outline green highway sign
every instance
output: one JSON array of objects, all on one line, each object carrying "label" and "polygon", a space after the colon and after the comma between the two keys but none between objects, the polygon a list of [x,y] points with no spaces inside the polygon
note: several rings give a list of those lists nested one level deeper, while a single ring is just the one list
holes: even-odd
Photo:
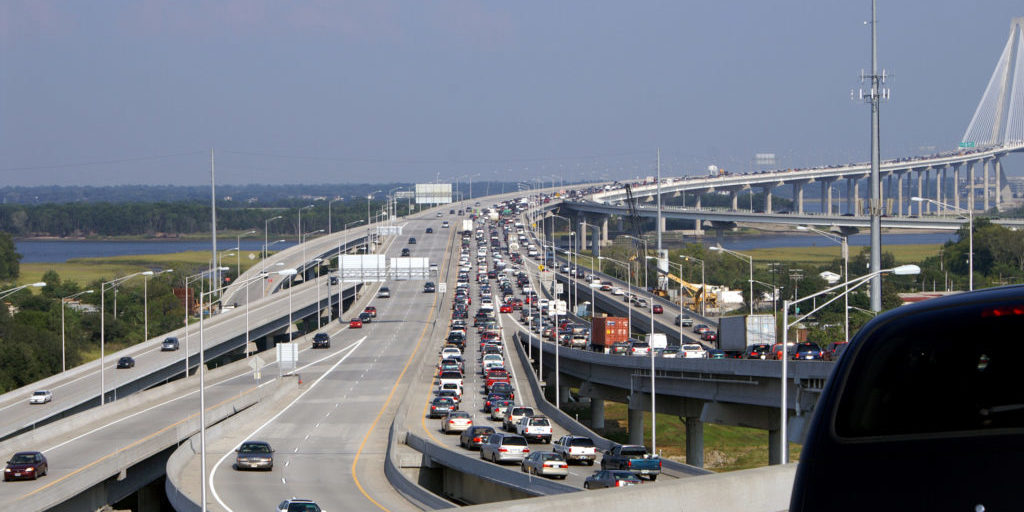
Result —
[{"label": "green highway sign", "polygon": [[975,142],[962,142],[958,144],[960,148],[974,148],[975,146]]}]

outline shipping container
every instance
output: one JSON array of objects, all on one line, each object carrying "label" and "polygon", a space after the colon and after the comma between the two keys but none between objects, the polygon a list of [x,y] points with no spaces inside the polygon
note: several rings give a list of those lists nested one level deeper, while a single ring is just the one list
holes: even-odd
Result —
[{"label": "shipping container", "polygon": [[592,321],[591,337],[593,350],[607,353],[613,344],[619,342],[627,342],[630,338],[629,318],[619,317],[595,317]]}]

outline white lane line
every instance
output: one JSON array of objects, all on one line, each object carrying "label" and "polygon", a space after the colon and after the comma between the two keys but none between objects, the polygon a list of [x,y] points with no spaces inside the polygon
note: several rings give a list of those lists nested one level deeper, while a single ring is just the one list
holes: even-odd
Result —
[{"label": "white lane line", "polygon": [[310,438],[310,434],[307,434],[304,438],[304,440],[308,440]]},{"label": "white lane line", "polygon": [[[349,357],[356,352],[352,350],[333,365],[311,384],[307,389],[285,406],[276,414],[242,439],[250,439],[256,434],[268,425],[275,421],[291,407],[317,386],[322,380],[339,366]],[[226,459],[240,444],[235,446],[232,450],[227,451],[214,466],[210,473],[209,477],[208,486],[215,500],[228,512],[234,511],[222,500],[217,492],[215,484],[215,477],[217,469],[223,464]],[[353,349],[359,346],[366,340],[366,335],[353,345]]]},{"label": "white lane line", "polygon": [[284,486],[286,483],[286,481],[284,477],[283,478],[282,476],[281,481]]}]

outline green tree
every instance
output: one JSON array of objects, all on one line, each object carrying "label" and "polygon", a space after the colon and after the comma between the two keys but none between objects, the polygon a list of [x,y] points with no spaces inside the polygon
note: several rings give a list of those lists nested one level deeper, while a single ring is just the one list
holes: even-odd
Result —
[{"label": "green tree", "polygon": [[16,252],[13,240],[9,233],[5,232],[0,232],[0,280],[12,280],[18,277],[20,273],[20,261],[22,256]]}]

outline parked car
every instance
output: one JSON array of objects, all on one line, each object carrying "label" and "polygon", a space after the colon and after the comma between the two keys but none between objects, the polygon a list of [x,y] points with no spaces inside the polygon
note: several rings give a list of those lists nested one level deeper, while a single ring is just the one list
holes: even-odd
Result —
[{"label": "parked car", "polygon": [[487,439],[490,435],[495,433],[495,428],[488,426],[475,425],[468,428],[460,434],[460,446],[469,450],[478,449]]},{"label": "parked car", "polygon": [[168,337],[161,343],[161,351],[175,351],[179,349],[179,342],[178,338],[174,337]]},{"label": "parked car", "polygon": [[325,332],[320,332],[315,334],[313,340],[312,344],[312,348],[330,348],[330,336]]},{"label": "parked car", "polygon": [[487,441],[480,445],[480,457],[486,460],[490,460],[495,463],[507,462],[508,461],[521,462],[530,452],[526,439],[520,435],[503,433],[495,433],[488,436]]},{"label": "parked car", "polygon": [[236,451],[236,460],[233,468],[237,470],[252,469],[257,469],[272,470],[274,461],[274,452],[269,443],[262,441],[244,441]]},{"label": "parked car", "polygon": [[597,450],[593,442],[588,436],[564,435],[553,444],[553,450],[563,456],[567,462],[578,461],[588,465],[593,465],[596,459],[596,454]]},{"label": "parked car", "polygon": [[41,452],[35,451],[16,452],[7,462],[4,472],[4,481],[21,480],[29,479],[34,480],[47,474],[48,468],[47,460]]},{"label": "parked car", "polygon": [[639,485],[643,482],[633,472],[622,470],[600,470],[585,479],[584,486],[585,489],[596,489],[612,487],[623,487],[628,486]]},{"label": "parked car", "polygon": [[135,360],[131,357],[127,356],[123,356],[118,360],[116,368],[121,369],[127,369],[134,368],[135,364]]},{"label": "parked car", "polygon": [[450,434],[456,432],[462,432],[473,426],[472,416],[468,412],[460,411],[449,411],[449,412],[442,422],[442,431],[446,434]]},{"label": "parked car", "polygon": [[548,451],[532,452],[525,458],[521,464],[521,471],[534,475],[547,476],[553,477],[559,479],[564,479],[568,474],[568,465],[565,459],[558,453]]},{"label": "parked car", "polygon": [[30,404],[43,404],[48,403],[52,401],[52,391],[48,390],[37,390],[31,395],[29,400]]}]

